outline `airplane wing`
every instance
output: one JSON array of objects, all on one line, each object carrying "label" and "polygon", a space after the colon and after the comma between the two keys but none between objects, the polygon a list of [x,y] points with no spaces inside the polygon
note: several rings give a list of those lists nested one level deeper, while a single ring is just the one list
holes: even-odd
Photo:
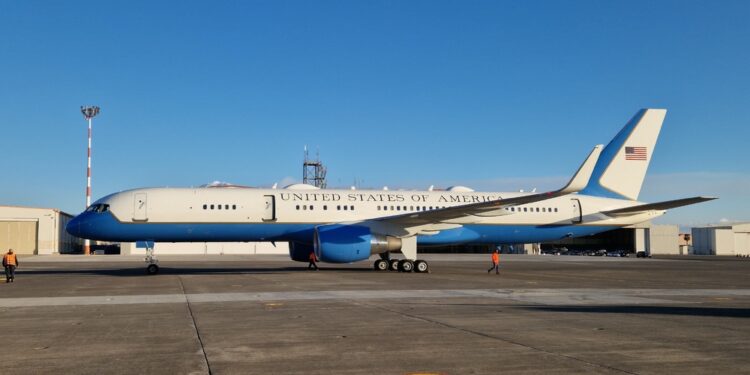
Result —
[{"label": "airplane wing", "polygon": [[432,210],[385,217],[369,220],[365,224],[373,228],[387,228],[389,233],[402,232],[398,235],[406,236],[416,234],[428,234],[443,230],[462,226],[462,219],[472,216],[486,217],[491,216],[498,216],[510,214],[505,208],[513,206],[542,201],[577,192],[583,189],[587,184],[602,150],[602,146],[597,144],[565,187],[561,189],[553,191],[485,202],[475,203]]},{"label": "airplane wing", "polygon": [[645,204],[602,212],[604,214],[611,217],[628,216],[649,211],[659,210],[659,211],[688,205],[718,199],[715,197],[692,197],[690,198],[686,198],[674,200],[652,203]]}]

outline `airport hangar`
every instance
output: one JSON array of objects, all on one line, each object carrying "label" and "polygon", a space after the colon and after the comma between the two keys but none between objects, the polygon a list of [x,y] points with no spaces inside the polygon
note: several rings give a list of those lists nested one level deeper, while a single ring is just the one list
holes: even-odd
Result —
[{"label": "airport hangar", "polygon": [[0,206],[0,251],[5,252],[11,247],[19,255],[43,255],[63,253],[73,253],[81,249],[81,240],[67,233],[64,228],[73,216],[57,209],[49,208],[40,208],[13,206]]}]

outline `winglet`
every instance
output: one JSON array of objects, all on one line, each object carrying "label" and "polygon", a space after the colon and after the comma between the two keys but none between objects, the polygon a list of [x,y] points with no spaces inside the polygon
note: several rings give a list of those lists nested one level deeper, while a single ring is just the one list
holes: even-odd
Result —
[{"label": "winglet", "polygon": [[602,150],[603,145],[596,145],[587,158],[579,168],[575,174],[564,188],[560,190],[560,193],[565,194],[575,193],[586,187],[589,181]]}]

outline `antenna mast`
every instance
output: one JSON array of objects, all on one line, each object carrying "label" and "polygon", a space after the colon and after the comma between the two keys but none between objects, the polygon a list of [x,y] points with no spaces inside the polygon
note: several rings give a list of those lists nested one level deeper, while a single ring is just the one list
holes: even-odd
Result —
[{"label": "antenna mast", "polygon": [[315,160],[310,159],[307,147],[306,145],[304,148],[303,175],[303,183],[315,186],[322,189],[326,188],[327,185],[326,180],[326,174],[327,170],[320,160],[319,151],[317,151]]}]

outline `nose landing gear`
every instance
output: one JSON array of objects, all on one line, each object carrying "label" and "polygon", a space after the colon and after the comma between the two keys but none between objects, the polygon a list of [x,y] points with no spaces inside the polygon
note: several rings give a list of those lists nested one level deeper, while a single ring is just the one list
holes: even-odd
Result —
[{"label": "nose landing gear", "polygon": [[153,254],[154,250],[152,244],[146,245],[146,256],[145,261],[147,264],[146,270],[146,274],[151,275],[156,275],[159,271],[158,260]]}]

